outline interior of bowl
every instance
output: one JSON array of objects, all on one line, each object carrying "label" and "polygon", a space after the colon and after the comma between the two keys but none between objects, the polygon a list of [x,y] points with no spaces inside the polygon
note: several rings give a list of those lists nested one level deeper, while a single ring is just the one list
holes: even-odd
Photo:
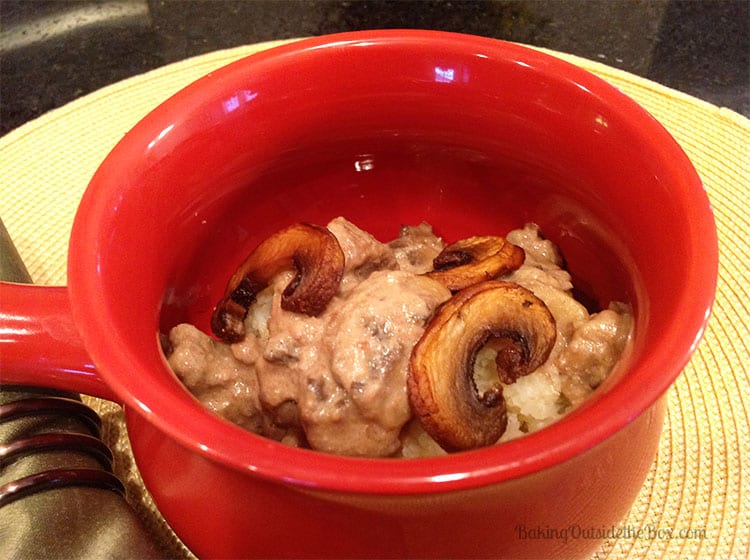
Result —
[{"label": "interior of bowl", "polygon": [[[709,207],[696,174],[678,146],[648,114],[611,87],[577,68],[522,47],[491,40],[439,33],[394,31],[351,34],[300,42],[251,57],[208,76],[166,102],[129,133],[101,166],[86,194],[74,227],[69,274],[75,309],[86,344],[105,378],[129,404],[137,406],[168,434],[218,460],[271,477],[288,477],[311,484],[410,491],[434,483],[436,474],[465,473],[449,484],[471,484],[544,467],[574,454],[619,429],[658,398],[683,367],[706,320],[715,281],[716,241]],[[533,221],[561,248],[575,281],[592,306],[605,306],[614,299],[632,304],[635,315],[634,341],[629,356],[582,412],[525,439],[524,446],[510,444],[451,457],[399,462],[334,458],[265,441],[215,417],[190,397],[166,367],[156,337],[179,322],[190,322],[207,332],[210,315],[236,265],[268,234],[297,221],[323,224],[342,215],[385,242],[396,237],[401,225],[427,221],[448,242],[479,233],[499,235]],[[335,461],[350,462],[347,481],[336,476]],[[85,293],[88,307],[74,303]],[[100,336],[105,323],[110,336]]]}]

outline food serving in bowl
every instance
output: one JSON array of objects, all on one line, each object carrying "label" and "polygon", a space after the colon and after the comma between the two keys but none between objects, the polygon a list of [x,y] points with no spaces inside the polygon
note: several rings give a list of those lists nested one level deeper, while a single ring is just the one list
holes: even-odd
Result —
[{"label": "food serving in bowl", "polygon": [[398,237],[386,245],[340,216],[323,228],[305,223],[294,224],[270,236],[256,248],[229,281],[226,293],[213,312],[211,327],[219,341],[186,323],[171,329],[166,347],[171,368],[193,393],[213,411],[247,429],[285,443],[343,455],[421,457],[498,443],[538,430],[576,407],[607,377],[624,350],[631,332],[631,315],[625,304],[615,301],[592,315],[572,295],[573,286],[557,248],[542,236],[534,223],[503,236],[473,236],[446,246],[427,223],[402,227]]},{"label": "food serving in bowl", "polygon": [[[529,539],[522,528],[613,527],[624,517],[643,484],[655,455],[665,409],[665,393],[696,348],[713,302],[717,264],[716,234],[708,200],[687,157],[660,124],[621,92],[582,70],[540,52],[495,40],[445,33],[397,30],[365,32],[309,39],[259,53],[209,74],[162,104],[131,130],[102,163],[83,197],[71,234],[67,288],[3,286],[3,321],[14,321],[3,342],[16,350],[2,354],[11,381],[61,386],[113,399],[124,405],[128,432],[138,469],[158,508],[182,540],[200,557],[569,557],[590,555],[600,544],[595,538]],[[215,305],[225,297],[226,282],[255,248],[276,232],[297,223],[326,224],[340,215],[384,242],[396,237],[398,224],[430,223],[448,243],[478,235],[504,235],[532,222],[559,248],[574,286],[594,308],[606,309],[610,302],[626,302],[632,315],[631,341],[615,368],[588,398],[558,421],[525,436],[497,445],[410,460],[343,456],[290,446],[251,432],[211,412],[186,390],[163,354],[159,336],[185,322],[208,334]]]}]

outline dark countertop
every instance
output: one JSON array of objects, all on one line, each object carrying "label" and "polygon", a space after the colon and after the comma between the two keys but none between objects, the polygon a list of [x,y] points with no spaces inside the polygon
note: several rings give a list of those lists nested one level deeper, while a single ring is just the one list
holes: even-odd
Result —
[{"label": "dark countertop", "polygon": [[481,2],[452,1],[318,0],[208,0],[54,0],[0,0],[0,135],[48,111],[106,85],[185,58],[223,48],[275,39],[316,35],[358,29],[403,27],[449,30],[499,38],[550,48],[605,63],[750,116],[750,3],[746,0],[504,0]]}]

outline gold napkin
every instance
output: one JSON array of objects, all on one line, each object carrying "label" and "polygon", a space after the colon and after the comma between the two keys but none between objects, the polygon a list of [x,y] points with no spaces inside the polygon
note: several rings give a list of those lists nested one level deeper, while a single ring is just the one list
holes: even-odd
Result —
[{"label": "gold napkin", "polygon": [[[94,412],[84,407],[78,395],[43,389],[0,386],[0,514],[0,559],[64,558],[162,558],[164,553],[121,494],[122,484],[112,475],[111,453],[100,440],[100,423]],[[29,283],[30,278],[4,226],[0,220],[0,280]]]},{"label": "gold napkin", "polygon": [[[750,193],[750,121],[740,115],[603,64],[552,51],[547,52],[593,72],[625,92],[651,112],[676,138],[696,166],[715,209],[720,245],[720,274],[716,305],[700,348],[669,393],[669,408],[657,458],[641,492],[623,524],[621,535],[606,542],[595,557],[599,560],[654,558],[746,558],[750,556],[750,513],[748,477],[740,468],[750,464],[749,440],[750,376],[749,262],[750,216],[746,199]],[[170,65],[99,90],[28,123],[0,139],[0,201],[4,219],[36,283],[65,284],[66,247],[74,212],[87,182],[102,159],[129,128],[166,97],[217,67],[282,42],[273,42],[213,52]],[[171,556],[189,559],[190,555],[158,513],[142,483],[129,448],[121,411],[114,404],[87,398],[87,402],[103,416],[103,436],[115,453],[115,471],[125,483],[131,504]]]}]

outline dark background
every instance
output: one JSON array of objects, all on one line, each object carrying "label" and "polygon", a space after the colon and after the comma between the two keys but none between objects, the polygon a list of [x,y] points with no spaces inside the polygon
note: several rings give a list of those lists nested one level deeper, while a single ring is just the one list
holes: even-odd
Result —
[{"label": "dark background", "polygon": [[348,1],[260,0],[231,1],[217,0],[0,0],[0,135],[45,112],[106,85],[184,58],[219,49],[269,40],[375,28],[422,28],[463,32],[526,43],[582,56],[641,76],[750,116],[750,40],[750,2],[746,0],[574,0],[420,1],[352,0]]}]

